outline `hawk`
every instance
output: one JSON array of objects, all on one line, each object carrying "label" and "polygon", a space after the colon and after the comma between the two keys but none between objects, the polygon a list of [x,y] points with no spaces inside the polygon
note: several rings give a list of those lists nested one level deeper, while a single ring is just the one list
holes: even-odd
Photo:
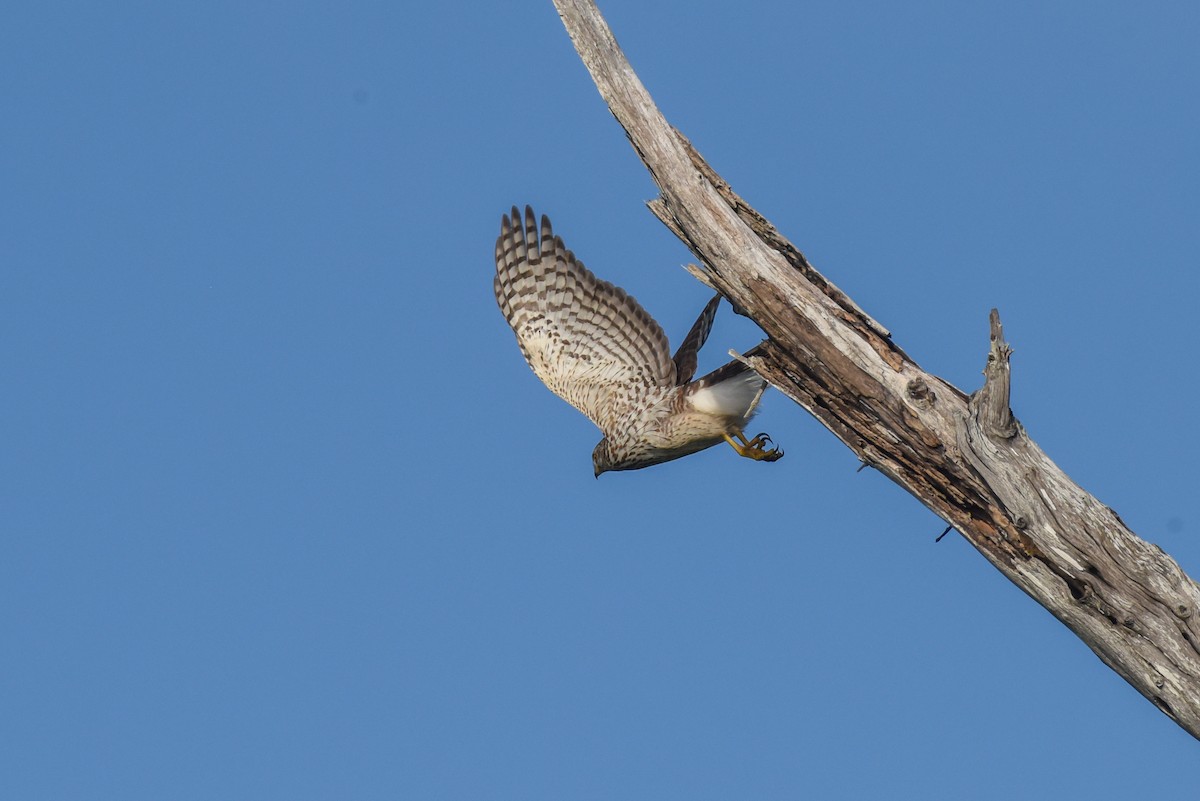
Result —
[{"label": "hawk", "polygon": [[741,456],[770,463],[784,456],[764,433],[747,440],[742,430],[754,414],[767,383],[746,365],[736,360],[693,382],[698,353],[708,336],[721,298],[718,294],[706,306],[672,358],[664,331],[634,298],[620,288],[593,275],[554,234],[549,219],[542,215],[539,227],[531,207],[525,207],[524,222],[516,206],[502,221],[495,252],[497,270],[494,282],[496,300],[533,372],[549,389],[586,415],[605,434],[593,451],[594,475],[608,471],[637,469],[679,458],[725,441]]}]

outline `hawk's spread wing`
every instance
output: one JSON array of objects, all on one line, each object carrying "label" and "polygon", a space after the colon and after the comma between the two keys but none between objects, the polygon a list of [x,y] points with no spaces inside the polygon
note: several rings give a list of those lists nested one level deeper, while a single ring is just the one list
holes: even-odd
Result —
[{"label": "hawk's spread wing", "polygon": [[625,291],[592,275],[553,233],[548,217],[541,216],[540,233],[532,210],[526,206],[523,226],[517,207],[503,221],[496,247],[495,295],[501,310],[516,334],[522,352],[536,375],[554,392],[584,413],[606,433],[628,423],[629,415],[646,407],[676,384],[676,365],[670,355],[667,338],[658,323]]},{"label": "hawk's spread wing", "polygon": [[677,371],[677,382],[680,386],[690,382],[694,376],[698,365],[698,353],[705,343],[711,330],[720,301],[722,295],[718,294],[707,304],[673,357]]}]

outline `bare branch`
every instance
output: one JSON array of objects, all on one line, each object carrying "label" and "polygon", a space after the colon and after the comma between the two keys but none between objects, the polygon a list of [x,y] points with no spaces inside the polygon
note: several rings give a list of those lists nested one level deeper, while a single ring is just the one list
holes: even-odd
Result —
[{"label": "bare branch", "polygon": [[810,412],[865,462],[879,469],[961,533],[995,567],[1075,632],[1101,659],[1187,731],[1200,739],[1200,589],[1167,554],[1133,535],[1116,514],[1076,485],[1028,437],[1009,409],[1011,349],[1004,340],[998,313],[992,313],[990,350],[983,387],[970,398],[956,387],[923,370],[891,340],[891,335],[813,267],[798,249],[734,192],[663,117],[630,66],[591,0],[554,0],[569,35],[601,93],[662,192],[649,208],[698,256],[700,278],[758,323],[769,338],[743,357],[772,384]]}]

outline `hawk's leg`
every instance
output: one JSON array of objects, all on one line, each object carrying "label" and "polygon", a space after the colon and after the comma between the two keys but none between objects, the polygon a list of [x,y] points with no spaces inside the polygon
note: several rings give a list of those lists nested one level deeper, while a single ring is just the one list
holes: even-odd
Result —
[{"label": "hawk's leg", "polygon": [[729,443],[739,455],[754,460],[772,462],[782,458],[784,452],[777,449],[768,450],[766,446],[772,443],[771,439],[766,433],[761,433],[748,441],[741,429],[733,429],[731,438],[729,433],[723,434],[725,441]]}]

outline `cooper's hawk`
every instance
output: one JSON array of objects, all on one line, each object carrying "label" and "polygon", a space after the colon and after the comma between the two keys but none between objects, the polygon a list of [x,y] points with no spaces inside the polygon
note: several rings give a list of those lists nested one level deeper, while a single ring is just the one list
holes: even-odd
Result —
[{"label": "cooper's hawk", "polygon": [[662,328],[635,299],[620,288],[595,277],[553,233],[548,217],[541,216],[540,233],[533,211],[527,205],[523,224],[517,207],[503,219],[496,245],[495,295],[500,308],[515,333],[522,353],[536,375],[554,392],[590,418],[605,434],[593,452],[594,472],[637,469],[682,457],[726,440],[740,455],[759,461],[776,461],[784,453],[766,447],[772,442],[765,433],[748,440],[742,430],[753,415],[767,383],[740,361],[732,362],[693,382],[698,353],[711,329],[721,296],[714,297],[706,306],[673,358]]}]

